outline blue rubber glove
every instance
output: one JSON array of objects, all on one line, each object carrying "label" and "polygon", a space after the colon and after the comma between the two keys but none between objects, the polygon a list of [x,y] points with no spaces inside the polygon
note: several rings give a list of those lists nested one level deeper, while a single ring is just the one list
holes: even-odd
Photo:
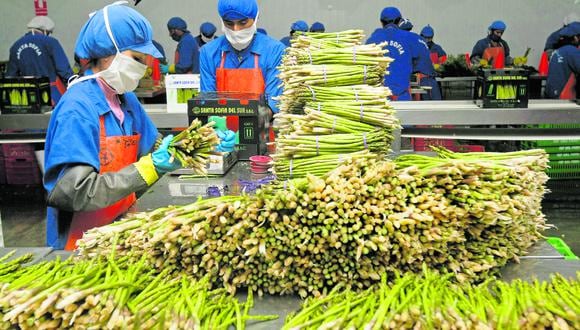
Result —
[{"label": "blue rubber glove", "polygon": [[216,151],[221,152],[229,152],[233,151],[236,143],[236,135],[233,131],[229,130],[222,131],[217,129],[216,134],[220,140],[220,144],[216,147]]},{"label": "blue rubber glove", "polygon": [[169,65],[165,64],[160,64],[160,70],[162,74],[168,74],[169,70]]},{"label": "blue rubber glove", "polygon": [[162,174],[176,170],[182,167],[180,163],[177,159],[171,159],[171,156],[168,151],[168,148],[174,135],[168,135],[163,139],[161,144],[152,154],[152,158],[153,164],[155,168],[158,173]]}]

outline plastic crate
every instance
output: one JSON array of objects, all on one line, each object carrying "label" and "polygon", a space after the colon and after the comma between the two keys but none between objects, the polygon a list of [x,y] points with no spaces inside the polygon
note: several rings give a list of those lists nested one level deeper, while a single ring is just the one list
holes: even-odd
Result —
[{"label": "plastic crate", "polygon": [[3,114],[24,113],[41,113],[52,110],[52,101],[50,91],[50,80],[46,77],[6,77],[0,79],[0,109]]},{"label": "plastic crate", "polygon": [[579,258],[575,255],[571,249],[561,238],[557,237],[547,237],[546,240],[549,244],[553,247],[562,255],[563,255],[566,260],[579,260]]},{"label": "plastic crate", "polygon": [[549,164],[550,168],[548,168],[546,172],[551,179],[580,179],[580,160],[560,160],[558,161],[551,161]]},{"label": "plastic crate", "polygon": [[543,148],[548,154],[567,153],[576,153],[580,152],[580,145],[575,145],[573,146],[561,146],[543,147]]},{"label": "plastic crate", "polygon": [[414,151],[431,151],[430,146],[440,146],[444,147],[448,149],[455,147],[455,143],[454,140],[445,139],[423,138],[412,138],[411,141]]},{"label": "plastic crate", "polygon": [[455,146],[448,148],[450,150],[454,152],[461,152],[465,153],[472,152],[484,152],[485,150],[485,146],[481,145],[455,145]]},{"label": "plastic crate", "polygon": [[529,71],[521,69],[482,69],[478,71],[475,87],[475,103],[482,108],[528,108]]},{"label": "plastic crate", "polygon": [[24,159],[4,159],[5,167],[6,183],[10,185],[38,185],[42,183],[42,180],[38,166],[35,158],[29,159]]},{"label": "plastic crate", "polygon": [[548,154],[550,162],[551,161],[568,160],[580,160],[580,153],[550,153]]},{"label": "plastic crate", "polygon": [[4,156],[7,160],[14,159],[20,159],[24,158],[28,159],[32,158],[33,160],[35,157],[34,150],[34,146],[31,144],[2,144],[2,152]]}]

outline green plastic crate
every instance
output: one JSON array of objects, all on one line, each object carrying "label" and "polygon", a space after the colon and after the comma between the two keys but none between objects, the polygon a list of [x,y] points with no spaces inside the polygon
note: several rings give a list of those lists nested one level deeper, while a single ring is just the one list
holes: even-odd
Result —
[{"label": "green plastic crate", "polygon": [[536,146],[541,147],[549,147],[568,146],[576,146],[580,147],[580,140],[538,140],[540,141],[536,141]]},{"label": "green plastic crate", "polygon": [[557,237],[547,237],[546,240],[549,244],[553,247],[562,255],[563,255],[566,260],[579,260],[579,258],[575,255],[571,249],[561,238]]},{"label": "green plastic crate", "polygon": [[548,154],[549,158],[550,161],[569,160],[580,160],[580,152],[576,153],[554,153]]}]

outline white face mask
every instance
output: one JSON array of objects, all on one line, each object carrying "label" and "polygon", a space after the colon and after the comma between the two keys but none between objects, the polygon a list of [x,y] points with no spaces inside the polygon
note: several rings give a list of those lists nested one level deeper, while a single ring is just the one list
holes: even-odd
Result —
[{"label": "white face mask", "polygon": [[211,41],[212,39],[213,41],[213,37],[211,37],[209,38],[202,34],[201,33],[201,38],[204,43],[207,43]]},{"label": "white face mask", "polygon": [[69,82],[69,87],[78,82],[99,77],[101,78],[119,94],[130,92],[136,89],[140,80],[144,75],[147,69],[147,65],[140,63],[129,56],[121,53],[118,48],[110,27],[108,15],[108,5],[104,9],[104,19],[107,31],[115,47],[117,52],[113,60],[107,69],[92,75],[88,76]]},{"label": "white face mask", "polygon": [[252,40],[257,30],[257,16],[253,24],[249,27],[245,29],[237,31],[233,31],[225,26],[222,19],[222,30],[226,37],[228,41],[229,41],[233,48],[239,51],[244,49],[248,47]]}]

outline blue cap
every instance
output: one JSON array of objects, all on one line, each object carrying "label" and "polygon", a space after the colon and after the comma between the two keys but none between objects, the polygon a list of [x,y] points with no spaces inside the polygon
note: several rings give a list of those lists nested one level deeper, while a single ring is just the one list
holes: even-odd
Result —
[{"label": "blue cap", "polygon": [[580,35],[580,22],[573,22],[568,25],[560,30],[559,35],[563,37],[572,37],[576,35]]},{"label": "blue cap", "polygon": [[265,35],[267,35],[267,31],[263,28],[257,28],[257,32],[261,33]]},{"label": "blue cap", "polygon": [[172,17],[167,23],[167,28],[170,29],[176,29],[184,31],[187,31],[187,23],[182,18],[178,17]]},{"label": "blue cap", "polygon": [[310,32],[325,32],[325,26],[320,22],[316,22],[312,24],[310,28]]},{"label": "blue cap", "polygon": [[308,25],[305,21],[301,20],[298,20],[292,24],[290,29],[293,31],[309,32],[308,31]]},{"label": "blue cap", "polygon": [[504,22],[500,20],[495,20],[497,21],[492,22],[490,26],[489,25],[489,30],[498,30],[505,31],[507,27],[505,23]]},{"label": "blue cap", "polygon": [[412,22],[408,19],[404,18],[399,24],[399,28],[406,31],[411,31],[413,27],[413,26]]},{"label": "blue cap", "polygon": [[402,18],[402,15],[398,8],[394,7],[387,7],[382,10],[380,17],[381,20],[386,21],[393,21],[398,18]]},{"label": "blue cap", "polygon": [[[131,50],[150,55],[156,58],[161,58],[163,57],[152,42],[152,29],[149,21],[138,12],[127,6],[114,4],[108,6],[108,17],[111,30],[116,43],[120,51]],[[104,8],[93,14],[81,29],[75,47],[75,53],[79,58],[88,59],[94,59],[101,58],[116,54],[117,51],[107,31],[104,18]]]},{"label": "blue cap", "polygon": [[204,22],[200,27],[200,33],[206,36],[212,36],[216,33],[217,29],[215,25],[210,22]]},{"label": "blue cap", "polygon": [[424,37],[431,38],[434,36],[434,32],[433,28],[429,25],[427,25],[421,30],[420,35]]},{"label": "blue cap", "polygon": [[227,20],[256,19],[258,12],[258,5],[256,0],[219,0],[218,5],[218,12],[221,18]]}]

